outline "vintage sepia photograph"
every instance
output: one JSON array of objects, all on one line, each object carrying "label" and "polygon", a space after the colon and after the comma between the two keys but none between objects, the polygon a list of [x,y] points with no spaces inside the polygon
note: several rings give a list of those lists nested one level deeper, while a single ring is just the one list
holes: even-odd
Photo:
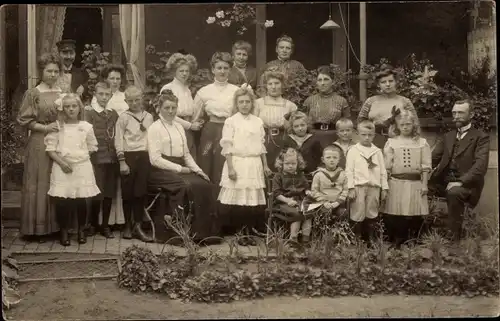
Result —
[{"label": "vintage sepia photograph", "polygon": [[451,1],[301,2],[263,2],[148,4],[9,4],[0,6],[0,36],[2,315],[5,320],[128,320],[181,319],[494,317],[500,314],[499,250],[496,2],[488,0]]}]

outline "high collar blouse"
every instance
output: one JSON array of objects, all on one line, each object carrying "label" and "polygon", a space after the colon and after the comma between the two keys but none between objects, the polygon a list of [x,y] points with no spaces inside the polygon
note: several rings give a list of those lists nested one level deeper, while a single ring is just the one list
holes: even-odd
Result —
[{"label": "high collar blouse", "polygon": [[297,106],[292,102],[281,97],[277,99],[269,96],[265,96],[265,97],[257,99],[255,102],[255,109],[254,114],[261,118],[266,128],[284,128],[285,122],[284,115],[290,112],[293,112],[297,110]]},{"label": "high collar blouse", "polygon": [[305,110],[307,111],[311,119],[312,123],[316,123],[335,124],[336,121],[342,117],[350,118],[350,109],[346,99],[332,91],[328,93],[318,93],[307,98],[304,103]]},{"label": "high collar blouse", "polygon": [[221,82],[215,81],[215,82],[201,88],[197,93],[194,100],[196,114],[195,119],[199,119],[202,114],[205,113],[211,116],[226,118],[230,117],[232,113],[234,94],[240,88],[227,82]]},{"label": "high collar blouse", "polygon": [[177,116],[182,117],[194,117],[194,100],[189,86],[184,84],[176,78],[174,78],[173,81],[163,86],[160,93],[167,89],[170,89],[178,99],[178,105]]}]

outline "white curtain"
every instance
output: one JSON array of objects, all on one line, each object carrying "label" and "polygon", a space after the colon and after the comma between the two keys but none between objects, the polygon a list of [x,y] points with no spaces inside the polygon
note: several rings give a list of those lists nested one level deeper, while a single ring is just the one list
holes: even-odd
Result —
[{"label": "white curtain", "polygon": [[144,48],[144,34],[144,5],[140,4],[128,4],[124,5],[119,5],[120,27],[120,33],[125,54],[127,59],[128,69],[133,74],[134,85],[135,85],[142,89],[144,88],[143,67],[144,56],[145,52],[141,52]]},{"label": "white curtain", "polygon": [[37,39],[39,40],[37,43],[37,54],[47,53],[53,51],[57,51],[56,43],[61,40],[63,36],[66,7],[64,6],[47,6],[39,5],[37,8],[36,18],[37,22]]}]

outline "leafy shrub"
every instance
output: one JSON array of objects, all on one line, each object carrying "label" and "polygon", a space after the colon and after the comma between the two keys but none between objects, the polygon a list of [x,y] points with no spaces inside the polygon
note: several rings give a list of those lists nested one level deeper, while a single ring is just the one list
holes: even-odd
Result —
[{"label": "leafy shrub", "polygon": [[2,254],[2,315],[4,320],[8,320],[5,314],[5,311],[16,305],[20,303],[21,299],[20,295],[18,291],[15,287],[19,277],[17,272],[18,268],[17,264],[15,260],[5,255],[6,257]]},{"label": "leafy shrub", "polygon": [[8,168],[10,165],[18,163],[21,161],[21,155],[18,153],[23,146],[25,140],[23,134],[22,136],[16,128],[17,125],[12,114],[11,110],[7,106],[3,99],[0,103],[0,113],[2,157],[1,158],[1,168],[4,169]]},{"label": "leafy shrub", "polygon": [[110,54],[107,52],[102,52],[100,45],[96,44],[85,44],[85,49],[82,55],[82,68],[87,72],[88,76],[87,84],[88,92],[86,96],[81,98],[86,104],[90,103],[95,91],[95,85],[99,80],[102,71],[110,62]]},{"label": "leafy shrub", "polygon": [[[440,75],[428,59],[417,59],[416,54],[411,54],[399,64],[394,66],[398,74],[399,81],[398,85],[399,93],[412,101],[420,117],[431,117],[439,121],[451,116],[451,110],[455,101],[468,98],[473,102],[475,109],[473,117],[475,125],[488,132],[491,118],[496,112],[496,75],[489,75],[489,62],[486,58],[481,68],[470,74],[462,71],[460,79],[455,79]],[[377,94],[378,90],[374,77],[375,71],[380,70],[381,64],[391,64],[387,59],[382,58],[378,64],[364,66],[363,71],[372,76],[368,82],[368,97]],[[442,122],[441,130],[446,131],[449,127],[447,123]]]}]

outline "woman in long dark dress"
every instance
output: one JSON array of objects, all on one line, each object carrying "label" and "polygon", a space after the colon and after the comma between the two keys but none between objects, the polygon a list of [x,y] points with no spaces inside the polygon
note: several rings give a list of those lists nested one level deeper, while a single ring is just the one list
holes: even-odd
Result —
[{"label": "woman in long dark dress", "polygon": [[383,149],[388,138],[389,118],[391,120],[393,107],[397,110],[403,109],[408,110],[416,114],[416,111],[411,101],[407,98],[398,94],[397,89],[397,83],[398,81],[397,74],[393,68],[389,65],[382,65],[379,72],[374,75],[379,88],[379,94],[369,97],[364,103],[358,115],[358,123],[364,119],[368,119],[373,121],[376,127],[376,134],[373,142],[378,148]]},{"label": "woman in long dark dress", "polygon": [[57,55],[47,54],[40,57],[38,63],[39,74],[41,75],[41,82],[34,88],[28,89],[24,96],[17,118],[18,123],[30,132],[25,150],[23,181],[21,196],[21,208],[20,233],[27,238],[44,242],[43,236],[59,231],[54,209],[47,194],[49,187],[52,161],[45,150],[44,138],[46,134],[58,131],[57,121],[57,108],[55,102],[61,96],[62,91],[56,84],[62,67],[60,59]]},{"label": "woman in long dark dress", "polygon": [[[150,161],[152,166],[148,183],[150,188],[155,189],[161,188],[168,193],[168,207],[167,214],[174,215],[176,211],[183,211],[185,215],[189,210],[192,214],[191,231],[195,240],[201,240],[207,237],[218,235],[219,229],[219,223],[217,219],[217,209],[216,205],[217,191],[216,185],[210,182],[209,178],[196,163],[190,154],[184,129],[180,123],[174,121],[177,111],[178,98],[168,89],[164,89],[160,97],[158,114],[159,118],[148,129],[148,150]],[[161,241],[167,241],[163,232],[159,231],[157,239]],[[165,213],[160,213],[160,221]],[[162,229],[162,224],[157,225]]]}]

